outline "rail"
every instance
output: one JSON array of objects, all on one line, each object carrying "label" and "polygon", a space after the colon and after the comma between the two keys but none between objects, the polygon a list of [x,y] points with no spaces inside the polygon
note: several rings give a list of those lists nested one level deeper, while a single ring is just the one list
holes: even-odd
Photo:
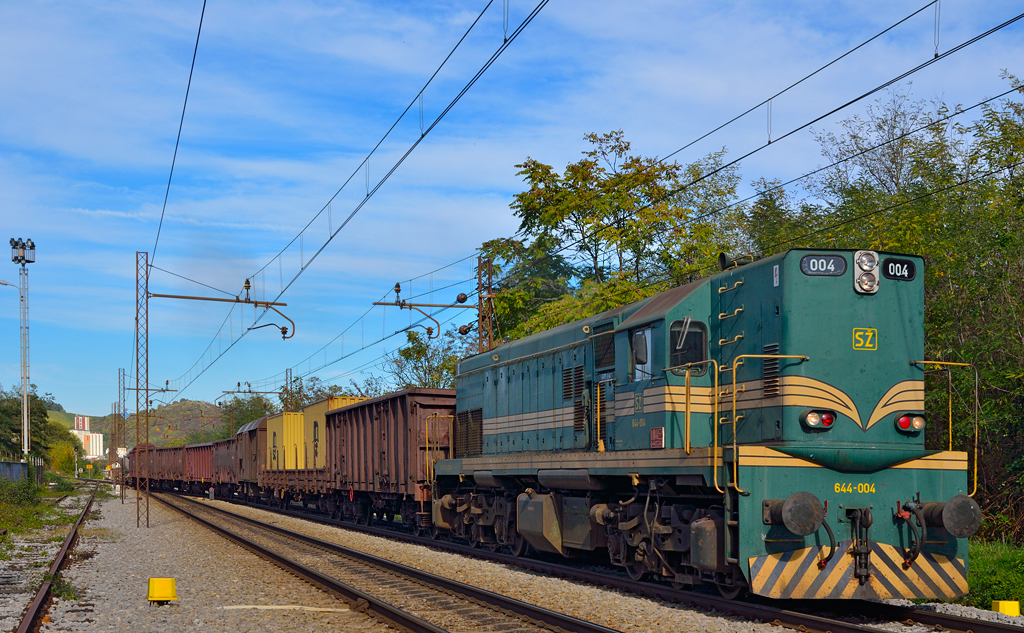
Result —
[{"label": "rail", "polygon": [[[514,613],[530,620],[544,623],[547,627],[572,633],[618,633],[612,629],[527,603],[463,583],[436,575],[330,542],[319,539],[206,504],[183,497],[176,497],[191,504],[280,535],[360,561],[412,579],[418,582],[460,595],[472,601],[488,604],[499,611]],[[162,502],[208,525],[215,525],[158,497]],[[365,599],[371,599],[363,593]],[[225,529],[218,526],[218,531]]]},{"label": "rail", "polygon": [[[636,582],[625,576],[585,567],[576,567],[463,546],[452,542],[434,540],[428,537],[421,538],[389,528],[365,526],[331,520],[304,511],[284,509],[273,512],[306,520],[419,545],[503,564],[537,573],[547,577],[556,577],[608,588],[643,597],[679,604],[685,604],[766,622],[786,628],[805,631],[829,631],[833,633],[881,633],[878,628],[835,620],[826,617],[797,612],[780,603],[766,604],[733,600],[708,594],[675,589],[665,584],[648,582]],[[982,627],[973,627],[974,633],[1024,633],[1024,629],[1013,627],[1008,630],[987,630]],[[270,511],[266,506],[235,502],[239,504]],[[299,536],[296,532],[279,529],[291,536]],[[807,606],[808,610],[819,610],[812,606]],[[563,626],[565,631],[577,631]],[[207,504],[201,504],[205,508],[212,508]]]},{"label": "rail", "polygon": [[79,516],[65,540],[41,586],[36,593],[18,628],[16,633],[28,633],[34,630],[38,624],[51,589],[53,581],[62,568],[68,554],[76,539],[82,523],[90,511],[99,485],[95,485],[93,490],[82,512]]}]

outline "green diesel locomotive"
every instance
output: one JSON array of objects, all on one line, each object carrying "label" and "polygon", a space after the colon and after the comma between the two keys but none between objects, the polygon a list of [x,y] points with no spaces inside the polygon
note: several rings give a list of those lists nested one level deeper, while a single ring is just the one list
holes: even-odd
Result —
[{"label": "green diesel locomotive", "polygon": [[712,583],[727,597],[746,591],[775,598],[950,598],[966,593],[967,538],[977,530],[982,516],[969,485],[967,452],[924,449],[924,303],[923,260],[919,257],[869,251],[800,249],[754,261],[721,259],[721,273],[607,312],[518,340],[460,362],[451,458],[436,463],[431,517],[434,528],[448,530],[482,547],[507,548],[519,556],[531,549],[565,556],[602,555],[637,579],[658,575],[679,588]]}]

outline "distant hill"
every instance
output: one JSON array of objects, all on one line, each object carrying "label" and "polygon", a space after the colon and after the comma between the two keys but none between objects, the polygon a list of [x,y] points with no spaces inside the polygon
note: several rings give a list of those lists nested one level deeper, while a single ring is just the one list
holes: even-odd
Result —
[{"label": "distant hill", "polygon": [[60,411],[48,410],[47,412],[49,420],[58,422],[70,429],[74,428],[74,418],[76,414]]},{"label": "distant hill", "polygon": [[[212,430],[223,425],[225,421],[225,415],[222,409],[211,403],[203,401],[181,400],[159,407],[150,411],[150,427],[149,436],[150,442],[158,446],[169,446],[183,443],[189,435]],[[108,415],[101,417],[93,417],[90,424],[92,430],[100,431],[109,439],[112,417]],[[134,415],[129,419],[128,446],[133,446],[135,442]],[[71,419],[73,427],[73,414]]]}]

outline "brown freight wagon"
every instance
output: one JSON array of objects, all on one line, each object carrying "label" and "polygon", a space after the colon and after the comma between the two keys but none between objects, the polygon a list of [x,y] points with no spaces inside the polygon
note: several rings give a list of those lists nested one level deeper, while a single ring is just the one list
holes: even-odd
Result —
[{"label": "brown freight wagon", "polygon": [[184,482],[186,491],[200,494],[208,488],[213,479],[212,448],[212,443],[200,444],[185,446],[185,475]]},{"label": "brown freight wagon", "polygon": [[212,458],[212,480],[217,489],[216,492],[217,496],[229,496],[232,489],[237,482],[238,461],[237,463],[236,437],[213,442],[211,446]]},{"label": "brown freight wagon", "polygon": [[164,447],[151,449],[152,461],[152,467],[149,475],[151,489],[171,489],[184,480],[185,472],[185,447]]},{"label": "brown freight wagon", "polygon": [[236,435],[238,468],[237,481],[239,485],[237,486],[238,494],[245,499],[253,499],[257,498],[263,485],[263,472],[267,466],[267,416],[241,426]]},{"label": "brown freight wagon", "polygon": [[413,388],[327,412],[326,434],[329,486],[336,491],[329,510],[351,520],[370,522],[375,515],[379,520],[394,520],[398,515],[407,526],[428,527],[429,521],[433,462],[450,457],[450,436],[456,401],[455,390]]}]

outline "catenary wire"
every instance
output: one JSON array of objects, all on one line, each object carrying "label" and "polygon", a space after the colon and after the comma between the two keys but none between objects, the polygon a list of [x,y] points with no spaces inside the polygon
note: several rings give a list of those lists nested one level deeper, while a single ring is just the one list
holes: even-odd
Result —
[{"label": "catenary wire", "polygon": [[198,48],[200,38],[203,19],[205,12],[206,0],[203,0],[203,4],[197,34],[193,57],[190,69],[185,98],[184,101],[170,171],[157,232],[154,244],[152,256],[149,263],[151,268],[156,256],[168,199],[178,149],[183,125],[183,121],[187,104]]},{"label": "catenary wire", "polygon": [[236,295],[207,284],[173,272],[153,265],[149,265],[152,269],[177,277],[184,280],[207,288],[231,297],[237,296]]},{"label": "catenary wire", "polygon": [[[332,240],[363,207],[426,137],[500,56],[517,38],[547,4],[550,0],[541,0],[511,35],[498,48],[446,107],[412,144],[409,148],[380,180],[355,207],[343,223],[333,232],[328,240],[316,250],[310,258],[274,298],[280,298],[323,251]],[[240,334],[238,338],[232,341],[179,390],[179,394],[189,387],[213,364],[243,338],[252,326]],[[203,354],[193,367],[202,361],[220,335],[223,328],[223,324]],[[267,312],[266,308],[254,320],[253,325],[259,322]],[[185,373],[175,381],[184,380],[189,372]],[[259,270],[265,270],[267,265]],[[224,323],[230,318],[229,314]]]}]

